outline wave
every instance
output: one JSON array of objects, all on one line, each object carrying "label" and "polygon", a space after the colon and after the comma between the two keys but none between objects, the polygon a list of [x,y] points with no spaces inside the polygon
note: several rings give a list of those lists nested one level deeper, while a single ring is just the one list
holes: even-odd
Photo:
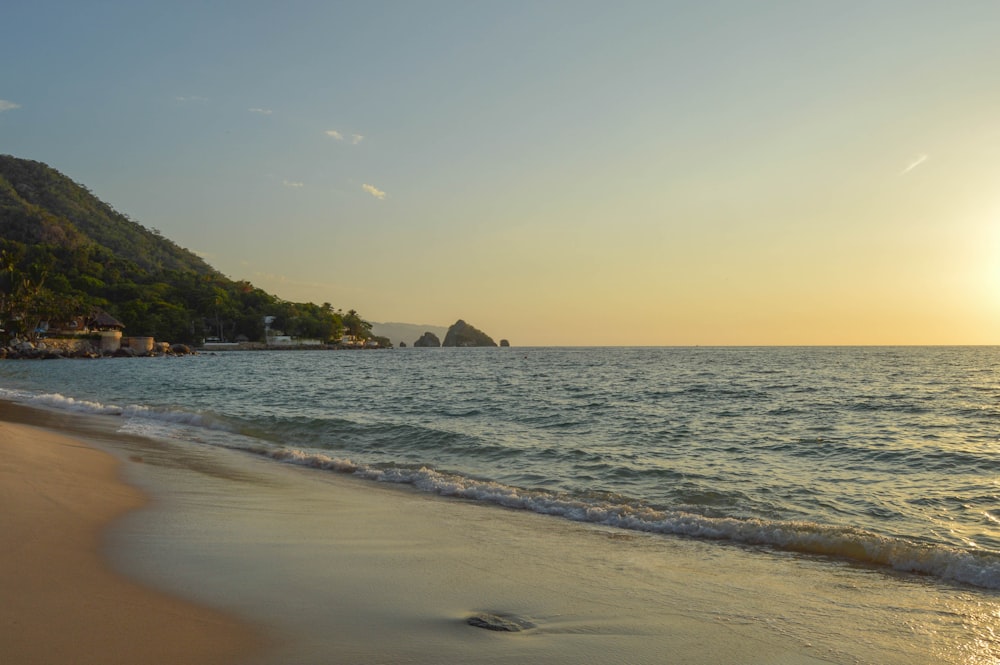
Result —
[{"label": "wave", "polygon": [[27,392],[0,388],[0,399],[42,407],[104,415],[122,415],[123,411],[121,407],[67,397],[58,393],[40,394],[35,394]]},{"label": "wave", "polygon": [[1000,589],[1000,554],[921,543],[851,527],[831,526],[803,521],[773,521],[757,518],[712,517],[676,510],[662,510],[612,494],[593,499],[540,490],[530,490],[433,470],[426,467],[410,468],[396,466],[383,468],[354,463],[350,460],[290,448],[272,449],[259,448],[251,451],[282,462],[348,474],[375,481],[410,485],[418,489],[443,496],[467,499],[584,522],[643,532],[685,536],[698,539],[723,541],[828,557],[935,577],[939,579],[989,589]]},{"label": "wave", "polygon": [[140,418],[159,421],[167,423],[228,431],[232,431],[232,427],[220,418],[210,415],[181,410],[132,404],[123,406],[79,399],[65,396],[59,393],[44,393],[38,394],[27,392],[0,388],[0,399],[38,407],[98,415],[120,416],[124,418]]},{"label": "wave", "polygon": [[[485,445],[481,440],[465,440],[464,435],[405,426],[405,436],[400,436],[399,425],[363,425],[346,421],[306,419],[298,423],[302,431],[295,432],[290,419],[281,418],[279,424],[266,419],[228,420],[212,413],[136,405],[118,405],[72,398],[58,393],[43,394],[0,388],[0,399],[40,407],[120,417],[134,424],[159,423],[171,428],[190,427],[232,433],[216,440],[214,444],[259,454],[278,461],[349,474],[379,482],[406,484],[427,492],[629,530],[729,542],[823,556],[914,573],[988,589],[1000,589],[1000,553],[984,550],[973,550],[942,544],[927,544],[852,527],[831,526],[805,521],[785,521],[756,517],[734,517],[698,514],[682,509],[660,509],[615,493],[571,493],[540,489],[528,489],[436,470],[415,462],[411,467],[398,463],[364,464],[342,457],[289,447],[297,437],[318,445],[335,431],[340,437],[365,439],[379,449],[393,442],[426,436],[432,439],[436,449],[443,445],[458,451]],[[501,458],[509,452],[500,446],[491,454]]]}]

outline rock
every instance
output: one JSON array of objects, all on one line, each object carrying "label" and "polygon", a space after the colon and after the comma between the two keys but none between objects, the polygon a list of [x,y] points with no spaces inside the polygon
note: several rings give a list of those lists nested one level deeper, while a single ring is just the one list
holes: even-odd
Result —
[{"label": "rock", "polygon": [[432,332],[426,332],[412,345],[415,347],[440,347],[441,345],[440,339]]},{"label": "rock", "polygon": [[128,347],[122,347],[113,353],[113,357],[127,357],[129,358],[137,356],[134,350]]},{"label": "rock", "polygon": [[497,346],[493,339],[483,332],[468,324],[460,319],[448,329],[443,345],[445,347],[493,347]]},{"label": "rock", "polygon": [[501,339],[499,345],[501,347],[510,347],[510,342],[506,339]]},{"label": "rock", "polygon": [[469,617],[466,621],[469,625],[495,631],[506,632],[517,632],[536,627],[532,623],[518,617],[507,615],[506,616],[488,613],[481,613]]},{"label": "rock", "polygon": [[186,355],[191,354],[191,349],[187,345],[178,343],[170,346],[170,351],[177,355]]},{"label": "rock", "polygon": [[399,348],[405,348],[407,347],[406,343],[401,341],[399,344]]}]

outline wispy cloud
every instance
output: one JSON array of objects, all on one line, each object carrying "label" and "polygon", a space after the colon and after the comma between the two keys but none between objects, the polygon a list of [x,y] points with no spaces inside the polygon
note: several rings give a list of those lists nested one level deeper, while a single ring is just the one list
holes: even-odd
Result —
[{"label": "wispy cloud", "polygon": [[294,189],[303,188],[305,183],[297,181],[290,181],[286,179],[282,181],[283,186]]},{"label": "wispy cloud", "polygon": [[[325,135],[338,141],[345,141],[345,136],[340,130],[330,129],[324,132]],[[354,133],[350,137],[350,143],[353,145],[358,145],[365,139],[364,135]]]},{"label": "wispy cloud", "polygon": [[274,112],[270,109],[260,108],[249,108],[249,112],[257,114],[266,115],[270,115]]},{"label": "wispy cloud", "polygon": [[362,185],[362,189],[370,194],[374,197],[380,200],[386,198],[386,193],[380,190],[374,186],[366,183]]},{"label": "wispy cloud", "polygon": [[908,173],[921,165],[927,161],[930,155],[925,154],[921,154],[915,159],[906,166],[900,173],[900,175],[904,175]]},{"label": "wispy cloud", "polygon": [[21,108],[20,104],[15,103],[4,99],[0,99],[0,112]]},{"label": "wispy cloud", "polygon": [[176,96],[174,99],[179,102],[205,102],[209,100],[205,97],[197,96]]}]

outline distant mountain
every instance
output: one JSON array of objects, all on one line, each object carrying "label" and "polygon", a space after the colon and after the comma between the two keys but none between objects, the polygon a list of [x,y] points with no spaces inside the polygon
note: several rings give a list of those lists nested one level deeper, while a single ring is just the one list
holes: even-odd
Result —
[{"label": "distant mountain", "polygon": [[127,335],[150,336],[167,342],[198,343],[208,336],[229,341],[264,341],[266,316],[272,332],[327,341],[338,338],[344,332],[363,338],[371,337],[370,325],[353,310],[344,313],[328,304],[294,303],[282,300],[244,281],[234,281],[222,275],[198,256],[113,209],[81,185],[41,162],[0,155],[0,340],[34,336],[43,322],[64,322],[102,309],[124,323]]},{"label": "distant mountain", "polygon": [[375,336],[386,337],[397,345],[402,342],[410,346],[426,332],[430,332],[436,335],[439,339],[444,337],[447,332],[447,326],[438,326],[422,324],[398,323],[378,323],[372,322],[372,332]]}]

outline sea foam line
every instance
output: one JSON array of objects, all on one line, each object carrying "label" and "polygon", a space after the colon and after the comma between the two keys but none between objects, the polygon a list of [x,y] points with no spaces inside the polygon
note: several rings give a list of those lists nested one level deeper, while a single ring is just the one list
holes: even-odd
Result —
[{"label": "sea foam line", "polygon": [[[808,522],[781,522],[756,519],[715,518],[679,511],[662,511],[640,504],[586,501],[566,495],[520,488],[443,473],[426,468],[378,468],[356,464],[352,461],[293,449],[253,448],[253,452],[284,462],[350,474],[376,481],[411,485],[423,491],[450,497],[463,498],[585,522],[638,531],[773,547],[778,549],[834,557],[921,574],[989,589],[1000,589],[1000,557],[993,553],[963,550],[945,546],[925,545],[849,527],[830,527]],[[135,405],[121,406],[73,398],[57,393],[36,394],[22,391],[0,388],[0,399],[69,411],[136,418],[225,431],[233,430],[224,423],[196,413]]]},{"label": "sea foam line", "polygon": [[105,405],[98,402],[77,399],[56,393],[36,394],[20,391],[0,388],[0,399],[21,403],[25,403],[63,410],[91,413],[102,415],[121,415],[123,411],[120,407],[112,405]]},{"label": "sea foam line", "polygon": [[843,559],[920,574],[988,589],[1000,589],[1000,556],[990,552],[971,551],[939,545],[922,544],[851,527],[827,526],[810,522],[708,517],[682,511],[660,510],[641,504],[587,501],[565,495],[538,490],[530,490],[440,472],[425,468],[375,468],[340,458],[293,449],[258,449],[251,451],[283,462],[355,475],[370,480],[411,485],[423,491],[450,497],[469,499],[579,521],[638,531],[771,547],[776,549]]},{"label": "sea foam line", "polygon": [[46,393],[38,394],[22,391],[0,388],[0,399],[29,405],[88,414],[120,416],[124,418],[139,418],[175,424],[231,431],[230,427],[224,423],[201,414],[187,411],[137,405],[122,406],[74,398],[57,393]]}]

